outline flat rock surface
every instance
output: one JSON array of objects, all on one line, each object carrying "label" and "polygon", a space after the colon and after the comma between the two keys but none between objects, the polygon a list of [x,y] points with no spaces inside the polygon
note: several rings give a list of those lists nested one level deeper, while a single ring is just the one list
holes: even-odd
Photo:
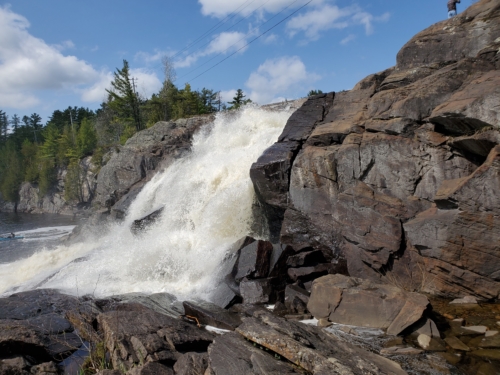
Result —
[{"label": "flat rock surface", "polygon": [[[328,275],[315,280],[312,287],[311,295],[308,305],[309,311],[318,319],[326,318],[333,322],[358,326],[387,329],[388,334],[396,335],[420,319],[429,302],[425,296],[415,293],[409,293],[391,285],[377,284],[366,280],[339,275]],[[363,309],[358,308],[363,305]]]}]

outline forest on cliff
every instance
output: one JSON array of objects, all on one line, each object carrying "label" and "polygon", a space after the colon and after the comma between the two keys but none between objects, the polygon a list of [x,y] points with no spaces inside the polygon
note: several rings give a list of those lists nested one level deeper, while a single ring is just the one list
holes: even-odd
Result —
[{"label": "forest on cliff", "polygon": [[107,91],[108,97],[96,111],[82,107],[69,107],[63,110],[55,110],[44,126],[40,115],[35,113],[21,117],[15,114],[10,118],[4,111],[0,110],[0,192],[3,199],[12,202],[18,202],[20,186],[25,182],[37,184],[41,195],[46,195],[57,182],[58,170],[68,170],[64,179],[66,201],[81,202],[80,187],[86,171],[79,161],[86,156],[92,156],[92,164],[97,172],[101,165],[103,155],[112,148],[124,143],[136,132],[150,127],[159,121],[167,121],[226,110],[236,109],[249,102],[242,90],[238,90],[232,101],[227,104],[222,101],[220,93],[210,89],[193,90],[187,82],[182,89],[174,85],[175,73],[167,60],[164,64],[165,76],[163,87],[149,98],[145,98],[136,91],[135,80],[131,75],[128,62],[124,59],[122,68],[115,71],[111,86]]}]

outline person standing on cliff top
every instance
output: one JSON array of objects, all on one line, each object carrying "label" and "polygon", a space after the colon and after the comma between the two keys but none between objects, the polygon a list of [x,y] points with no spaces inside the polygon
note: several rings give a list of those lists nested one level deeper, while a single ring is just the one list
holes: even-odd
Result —
[{"label": "person standing on cliff top", "polygon": [[461,0],[449,0],[447,4],[448,8],[448,18],[451,18],[457,15],[457,11],[456,4],[461,2],[459,1]]}]

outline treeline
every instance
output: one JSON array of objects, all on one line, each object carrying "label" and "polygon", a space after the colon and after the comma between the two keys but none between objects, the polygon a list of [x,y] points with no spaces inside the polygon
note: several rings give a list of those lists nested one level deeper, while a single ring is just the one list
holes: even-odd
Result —
[{"label": "treeline", "polygon": [[110,148],[122,144],[136,132],[149,127],[160,121],[166,121],[225,110],[235,109],[249,102],[242,90],[238,90],[229,107],[222,102],[220,93],[206,88],[196,91],[188,84],[181,88],[176,87],[174,74],[169,64],[168,60],[164,61],[165,79],[161,90],[148,98],[144,98],[137,92],[134,79],[130,74],[128,62],[124,59],[122,68],[116,70],[111,86],[107,91],[108,96],[97,111],[81,107],[69,107],[64,110],[55,110],[45,125],[42,124],[41,117],[35,113],[21,118],[16,114],[9,118],[4,111],[0,111],[0,192],[4,200],[17,203],[19,199],[19,191],[23,182],[30,182],[38,185],[41,197],[49,192],[57,184],[59,171],[67,170],[65,180],[65,201],[83,202],[82,186],[88,171],[81,161],[85,156],[92,156],[92,163],[97,169],[101,167],[102,157]]}]

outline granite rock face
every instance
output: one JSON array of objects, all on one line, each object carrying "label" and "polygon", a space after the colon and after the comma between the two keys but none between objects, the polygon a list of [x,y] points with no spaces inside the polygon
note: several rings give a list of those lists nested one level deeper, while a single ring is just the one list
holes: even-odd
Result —
[{"label": "granite rock face", "polygon": [[423,314],[429,303],[426,297],[417,293],[408,293],[392,285],[374,283],[367,280],[347,277],[342,275],[329,275],[317,279],[313,282],[311,295],[307,307],[316,319],[327,319],[332,322],[350,325],[386,329],[388,334],[393,335],[399,334],[404,330],[421,319]]},{"label": "granite rock face", "polygon": [[326,259],[346,265],[351,276],[396,283],[410,290],[427,292],[454,298],[472,295],[485,301],[500,298],[500,243],[498,238],[500,210],[497,200],[500,176],[498,172],[500,135],[500,4],[498,0],[481,0],[456,17],[438,23],[416,35],[399,52],[396,66],[365,78],[349,91],[310,98],[290,119],[278,141],[252,166],[251,175],[260,204],[265,208],[270,232],[280,237],[280,242],[299,250],[309,247],[322,252]]},{"label": "granite rock face", "polygon": [[127,194],[137,195],[145,181],[149,180],[158,169],[165,168],[177,158],[181,157],[190,148],[192,135],[203,125],[213,121],[213,116],[196,116],[189,119],[182,119],[171,122],[159,122],[152,127],[137,133],[127,141],[125,145],[116,149],[105,166],[103,166],[97,178],[97,186],[94,204],[111,211],[112,216],[119,219],[123,217],[132,199],[127,199]]}]

